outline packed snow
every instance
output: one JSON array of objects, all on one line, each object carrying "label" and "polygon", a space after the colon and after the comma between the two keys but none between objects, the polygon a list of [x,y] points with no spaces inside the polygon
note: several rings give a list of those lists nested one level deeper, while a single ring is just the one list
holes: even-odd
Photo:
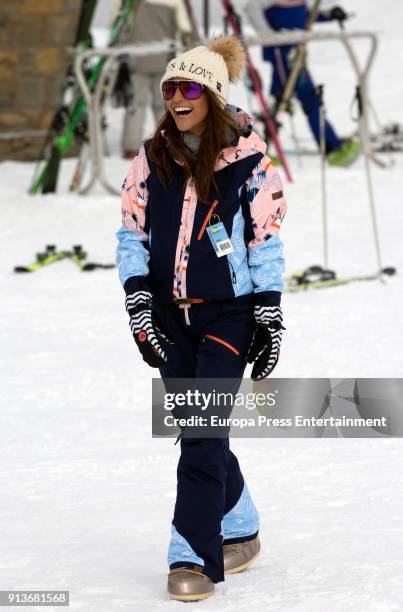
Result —
[{"label": "packed snow", "polygon": [[[175,495],[177,448],[171,440],[151,439],[151,380],[156,374],[141,361],[129,330],[122,289],[114,269],[83,273],[70,261],[58,262],[30,275],[14,275],[13,266],[28,264],[47,243],[64,249],[82,243],[92,261],[114,262],[115,232],[120,224],[120,198],[106,193],[99,185],[85,198],[67,192],[75,160],[66,160],[57,194],[31,197],[27,192],[34,169],[33,164],[7,161],[0,164],[1,224],[1,352],[0,543],[0,589],[68,589],[73,612],[150,612],[179,609],[184,603],[169,601],[165,591],[166,557]],[[287,612],[390,612],[403,610],[402,441],[387,439],[288,439],[238,440],[232,442],[261,516],[262,553],[252,568],[217,585],[215,597],[196,605],[208,610],[265,610]],[[398,274],[383,284],[378,281],[284,295],[283,306],[286,328],[281,359],[275,371],[275,377],[401,377],[403,327],[401,315],[403,254],[401,246],[402,211],[401,200],[402,155],[396,154],[389,169],[371,166],[383,263],[397,267]],[[350,169],[327,169],[331,266],[340,276],[376,272],[376,262],[363,160],[359,159]],[[346,28],[379,30],[380,49],[371,78],[371,98],[383,123],[403,122],[402,83],[397,74],[403,55],[400,24],[403,18],[403,7],[391,0],[378,4],[352,0],[344,5],[357,16]],[[322,261],[322,231],[319,156],[289,157],[295,181],[285,185],[289,208],[282,231],[287,261],[287,274]],[[316,81],[325,83],[328,114],[341,134],[350,134],[357,128],[348,116],[355,80],[339,43],[311,45],[310,64]],[[122,112],[111,109],[108,139],[111,154],[106,161],[109,179],[119,189],[129,164],[120,159],[119,141]],[[296,111],[296,127],[302,141],[313,149],[302,112]],[[250,98],[240,84],[231,90],[231,100],[249,109]],[[256,48],[252,52],[267,83],[269,74]],[[286,123],[283,136],[287,147],[293,146]],[[213,14],[215,32],[220,31],[219,11]],[[358,49],[363,58],[368,47],[359,43]]]}]

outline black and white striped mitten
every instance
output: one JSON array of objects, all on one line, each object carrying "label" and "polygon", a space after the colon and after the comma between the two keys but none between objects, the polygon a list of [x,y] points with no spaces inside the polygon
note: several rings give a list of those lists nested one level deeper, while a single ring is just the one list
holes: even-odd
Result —
[{"label": "black and white striped mitten", "polygon": [[279,359],[282,336],[282,331],[285,329],[282,324],[282,311],[280,306],[255,306],[254,311],[256,326],[254,336],[246,358],[249,363],[254,363],[251,376],[252,380],[259,380],[267,377],[274,369]]},{"label": "black and white striped mitten", "polygon": [[140,290],[132,293],[126,296],[126,309],[130,317],[130,328],[137,345],[143,357],[143,360],[152,367],[161,367],[167,360],[167,356],[160,343],[160,337],[169,343],[174,342],[169,333],[165,330],[163,325],[152,308],[152,295],[149,291]]}]

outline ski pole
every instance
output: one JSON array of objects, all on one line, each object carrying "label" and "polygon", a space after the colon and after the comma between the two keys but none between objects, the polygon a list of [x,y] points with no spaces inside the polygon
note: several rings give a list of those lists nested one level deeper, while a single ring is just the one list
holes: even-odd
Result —
[{"label": "ski pole", "polygon": [[[294,91],[298,78],[303,67],[306,43],[302,42],[298,45],[297,49],[289,76],[286,84],[279,104],[275,116],[279,113],[283,112],[287,107],[288,102]],[[314,22],[316,21],[320,8],[321,0],[316,0],[309,14],[307,22],[305,27],[305,31],[310,31]]]},{"label": "ski pole", "polygon": [[[289,119],[291,135],[293,141],[296,149],[298,165],[300,169],[302,166],[302,158],[300,142],[296,130],[294,118],[292,113],[289,107]],[[275,46],[274,51],[276,64],[277,68],[280,78],[283,90],[285,86],[287,81],[286,72],[280,48]]]},{"label": "ski pole", "polygon": [[289,183],[293,181],[290,169],[286,160],[285,155],[278,137],[275,125],[272,118],[266,101],[263,95],[257,74],[249,54],[247,51],[246,55],[248,71],[252,81],[253,88],[257,97],[263,112],[264,122],[270,134],[276,151]]},{"label": "ski pole", "polygon": [[365,169],[366,175],[370,206],[373,235],[378,271],[381,279],[382,269],[383,269],[381,253],[380,242],[378,227],[373,186],[370,165],[370,159],[373,159],[369,140],[368,129],[367,102],[365,86],[365,82],[362,80],[359,86],[360,100],[360,137],[363,148]]},{"label": "ski pole", "polygon": [[209,0],[204,0],[204,6],[203,10],[204,16],[204,34],[206,39],[207,39],[209,35],[210,23],[210,7]]},{"label": "ski pole", "polygon": [[323,94],[324,90],[324,85],[318,85],[316,90],[319,100],[319,113],[320,135],[320,148],[321,170],[321,188],[322,210],[323,234],[323,250],[324,268],[328,270],[328,235],[327,212],[327,201],[326,178],[326,153],[325,130],[326,112],[324,104],[324,98]]},{"label": "ski pole", "polygon": [[197,23],[195,17],[192,5],[191,0],[184,0],[184,2],[187,14],[191,25],[193,38],[196,42],[200,42],[200,36]]}]

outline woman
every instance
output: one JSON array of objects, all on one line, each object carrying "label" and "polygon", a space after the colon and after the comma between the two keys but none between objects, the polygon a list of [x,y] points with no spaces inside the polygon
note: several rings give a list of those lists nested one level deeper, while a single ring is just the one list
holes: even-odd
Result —
[{"label": "woman", "polygon": [[[158,367],[166,386],[171,378],[217,378],[241,381],[247,362],[253,363],[252,378],[258,380],[268,376],[277,363],[283,326],[280,304],[283,265],[282,244],[277,234],[286,209],[280,176],[265,153],[267,147],[252,129],[250,118],[238,108],[226,106],[229,84],[241,75],[245,58],[241,43],[232,37],[223,37],[212,42],[209,47],[200,46],[184,53],[169,63],[160,85],[167,110],[151,140],[144,143],[132,163],[122,191],[123,225],[117,235],[119,242],[117,259],[121,281],[126,293],[126,306],[133,335],[144,359],[151,367]],[[190,438],[182,435],[178,473],[177,497],[168,556],[169,567],[168,592],[173,599],[198,600],[214,594],[214,583],[224,580],[224,574],[243,570],[254,560],[260,549],[258,535],[259,519],[237,461],[226,438]]]}]

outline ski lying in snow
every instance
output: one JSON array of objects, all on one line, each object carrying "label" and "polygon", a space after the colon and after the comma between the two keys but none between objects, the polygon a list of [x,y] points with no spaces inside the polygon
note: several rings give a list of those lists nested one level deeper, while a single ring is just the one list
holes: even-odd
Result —
[{"label": "ski lying in snow", "polygon": [[376,274],[368,275],[359,275],[340,278],[337,278],[335,271],[322,268],[321,266],[312,266],[300,272],[295,273],[286,279],[286,292],[296,292],[311,289],[317,289],[345,285],[352,283],[379,280],[384,276],[393,276],[397,271],[394,267],[386,267]]},{"label": "ski lying in snow", "polygon": [[115,264],[105,264],[85,261],[87,260],[87,253],[83,249],[81,245],[77,245],[73,247],[73,251],[69,255],[69,259],[79,267],[83,271],[92,271],[98,269],[112,269],[116,267]]},{"label": "ski lying in snow", "polygon": [[106,264],[91,262],[87,262],[87,254],[83,249],[81,245],[74,246],[72,250],[57,251],[56,246],[54,245],[47,245],[44,251],[36,254],[36,261],[25,266],[17,266],[14,268],[14,272],[19,273],[30,273],[57,262],[68,259],[78,266],[83,271],[93,271],[99,269],[111,269],[116,267],[115,264]]},{"label": "ski lying in snow", "polygon": [[370,139],[373,146],[373,150],[380,153],[385,152],[389,153],[398,152],[403,152],[403,126],[397,123],[390,123],[392,124],[385,125],[379,133],[371,135]]},{"label": "ski lying in snow", "polygon": [[55,263],[64,259],[69,255],[69,251],[63,251],[57,252],[55,245],[47,245],[45,251],[36,253],[36,261],[32,263],[25,266],[17,266],[14,268],[14,272],[19,273],[28,273],[36,271],[48,265]]}]

